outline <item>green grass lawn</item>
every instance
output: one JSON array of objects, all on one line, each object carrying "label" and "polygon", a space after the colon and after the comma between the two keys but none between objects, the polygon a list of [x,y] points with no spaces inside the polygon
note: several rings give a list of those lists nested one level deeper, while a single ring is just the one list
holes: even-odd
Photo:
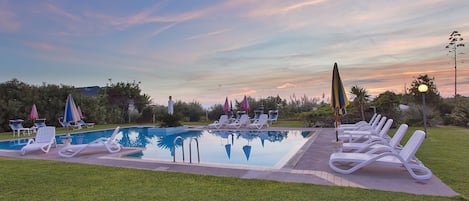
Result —
[{"label": "green grass lawn", "polygon": [[[180,173],[163,172],[72,163],[0,157],[0,200],[468,200],[469,190],[469,161],[468,156],[469,129],[457,127],[445,127],[441,128],[429,128],[428,136],[416,155],[444,182],[461,195],[457,197],[416,196],[417,195],[344,187],[338,187],[270,181],[264,180],[209,176]],[[302,127],[302,122],[284,122],[280,121],[273,126]],[[1,133],[0,138],[11,138],[13,133]],[[117,125],[97,126],[93,129],[112,128]],[[410,128],[404,141],[406,141],[415,128]],[[389,132],[394,133],[395,129]]]}]

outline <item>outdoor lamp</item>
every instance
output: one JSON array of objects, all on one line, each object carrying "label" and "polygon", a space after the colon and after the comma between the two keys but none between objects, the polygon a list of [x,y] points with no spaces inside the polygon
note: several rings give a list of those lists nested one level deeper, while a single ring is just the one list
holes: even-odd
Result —
[{"label": "outdoor lamp", "polygon": [[418,87],[418,91],[422,93],[426,93],[428,90],[428,86],[425,84],[420,84]]},{"label": "outdoor lamp", "polygon": [[422,105],[423,117],[424,131],[426,135],[425,134],[425,138],[428,134],[427,131],[426,113],[425,104],[425,94],[428,90],[428,86],[425,84],[421,84],[418,86],[418,90],[421,94],[422,92],[422,99],[423,107]]}]

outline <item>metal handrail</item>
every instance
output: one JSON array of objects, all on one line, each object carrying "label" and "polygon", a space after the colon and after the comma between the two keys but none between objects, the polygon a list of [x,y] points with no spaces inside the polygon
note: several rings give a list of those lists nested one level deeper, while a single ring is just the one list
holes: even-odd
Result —
[{"label": "metal handrail", "polygon": [[192,144],[192,140],[195,140],[197,148],[197,151],[198,163],[200,163],[200,157],[199,146],[198,139],[194,137],[190,139],[189,147],[189,151],[190,163],[192,163],[192,150],[191,146]]},{"label": "metal handrail", "polygon": [[182,149],[182,154],[183,162],[185,161],[184,152],[184,141],[182,137],[181,136],[177,136],[173,141],[174,154],[173,157],[173,162],[176,162],[176,143],[178,139],[181,139]]}]

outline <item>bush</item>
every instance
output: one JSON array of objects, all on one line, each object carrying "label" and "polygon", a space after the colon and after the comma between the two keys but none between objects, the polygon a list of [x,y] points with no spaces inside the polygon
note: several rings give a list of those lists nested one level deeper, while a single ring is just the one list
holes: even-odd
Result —
[{"label": "bush", "polygon": [[180,124],[181,115],[177,114],[172,115],[166,114],[165,114],[162,116],[161,123],[160,127],[164,128],[169,127],[175,127],[182,126],[181,122]]},{"label": "bush", "polygon": [[[421,105],[412,105],[409,110],[405,111],[405,114],[402,116],[406,119],[402,120],[410,126],[422,126],[423,124],[423,110]],[[426,107],[427,126],[432,127],[438,126],[442,124],[443,122],[442,118],[441,118],[438,110],[432,107]]]}]

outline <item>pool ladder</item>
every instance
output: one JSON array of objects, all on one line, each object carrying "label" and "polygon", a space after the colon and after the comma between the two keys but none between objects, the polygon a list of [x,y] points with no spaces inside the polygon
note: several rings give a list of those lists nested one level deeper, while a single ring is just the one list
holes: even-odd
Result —
[{"label": "pool ladder", "polygon": [[[173,144],[174,153],[173,158],[173,162],[176,162],[176,147],[177,140],[181,139],[181,146],[182,158],[183,162],[185,162],[184,145],[184,139],[180,136],[178,136],[174,139]],[[194,137],[190,139],[189,146],[189,163],[192,163],[192,141],[194,140],[196,144],[197,152],[198,163],[200,163],[200,156],[198,139]]]}]

